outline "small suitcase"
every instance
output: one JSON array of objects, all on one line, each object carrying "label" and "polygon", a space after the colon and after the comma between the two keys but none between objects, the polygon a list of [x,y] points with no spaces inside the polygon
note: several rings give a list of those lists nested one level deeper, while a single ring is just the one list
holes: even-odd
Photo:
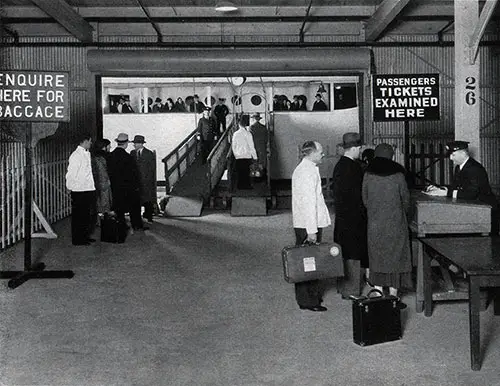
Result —
[{"label": "small suitcase", "polygon": [[307,244],[300,246],[291,246],[283,248],[282,253],[282,257],[285,280],[289,283],[294,283],[320,279],[335,278],[335,277],[344,276],[344,264],[340,245],[335,243],[317,243],[315,244]]},{"label": "small suitcase", "polygon": [[[390,295],[383,295],[378,289],[373,289],[365,296],[357,298],[352,297],[353,301],[352,305],[353,319],[353,339],[355,343],[361,346],[365,346],[402,339],[402,333],[400,311],[400,298]],[[381,296],[370,296],[374,293],[378,293]]]},{"label": "small suitcase", "polygon": [[120,243],[124,243],[127,235],[127,225],[119,220],[114,215],[104,214],[101,218],[100,224],[101,228],[101,242]]}]

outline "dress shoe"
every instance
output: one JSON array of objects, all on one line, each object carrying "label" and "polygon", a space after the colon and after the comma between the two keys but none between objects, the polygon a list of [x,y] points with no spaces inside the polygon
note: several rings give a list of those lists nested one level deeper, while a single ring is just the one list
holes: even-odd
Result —
[{"label": "dress shoe", "polygon": [[133,230],[136,231],[142,231],[149,230],[149,227],[145,226],[141,227],[134,227]]},{"label": "dress shoe", "polygon": [[300,306],[298,307],[302,310],[308,310],[316,312],[322,312],[327,311],[327,308],[323,306],[319,305],[317,306],[315,306],[309,307]]},{"label": "dress shoe", "polygon": [[398,302],[398,307],[401,311],[402,310],[407,308],[407,304],[406,304],[403,302]]},{"label": "dress shoe", "polygon": [[91,243],[94,242],[96,242],[96,239],[92,238],[88,238],[87,241]]}]

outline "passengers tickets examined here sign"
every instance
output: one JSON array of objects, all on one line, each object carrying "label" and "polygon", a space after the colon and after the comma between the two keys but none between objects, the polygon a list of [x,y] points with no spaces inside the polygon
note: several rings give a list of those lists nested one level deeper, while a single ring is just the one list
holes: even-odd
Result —
[{"label": "passengers tickets examined here sign", "polygon": [[439,120],[440,116],[439,89],[439,74],[394,74],[392,75],[373,75],[372,80],[373,116],[374,121]]},{"label": "passengers tickets examined here sign", "polygon": [[53,122],[58,121],[69,121],[69,73],[61,72],[29,71],[14,71],[0,70],[0,120],[19,121]]}]

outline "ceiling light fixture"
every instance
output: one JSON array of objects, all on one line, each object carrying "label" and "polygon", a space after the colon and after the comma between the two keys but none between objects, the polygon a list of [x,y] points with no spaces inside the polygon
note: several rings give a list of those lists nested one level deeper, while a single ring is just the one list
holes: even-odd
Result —
[{"label": "ceiling light fixture", "polygon": [[235,4],[230,1],[219,1],[216,3],[215,10],[218,11],[223,12],[227,12],[236,11],[238,8]]}]

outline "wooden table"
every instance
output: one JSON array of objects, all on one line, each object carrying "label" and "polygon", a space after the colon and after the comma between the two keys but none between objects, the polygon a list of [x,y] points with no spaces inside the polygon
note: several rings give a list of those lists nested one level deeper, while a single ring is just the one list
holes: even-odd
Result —
[{"label": "wooden table", "polygon": [[[433,257],[428,254],[424,254],[424,298],[425,316],[431,316],[433,304],[432,297],[431,260],[435,258],[440,260],[440,264],[452,264],[457,267],[468,281],[469,305],[470,340],[471,366],[472,370],[480,370],[481,366],[480,343],[480,287],[500,287],[500,238],[482,237],[444,237],[442,238],[421,238],[420,240]],[[500,301],[497,290],[494,302],[494,315],[500,315]]]},{"label": "wooden table", "polygon": [[[431,196],[415,190],[411,192],[410,221],[409,225],[412,233],[417,239],[440,236],[448,234],[476,234],[482,236],[488,236],[491,225],[491,206],[477,201],[459,200],[447,197]],[[417,274],[416,287],[416,312],[422,312],[424,308],[423,273],[423,248],[421,243],[417,241],[415,262]],[[456,291],[446,267],[440,267],[446,287],[445,290],[434,294],[434,300],[452,300],[467,299],[467,293]]]}]

